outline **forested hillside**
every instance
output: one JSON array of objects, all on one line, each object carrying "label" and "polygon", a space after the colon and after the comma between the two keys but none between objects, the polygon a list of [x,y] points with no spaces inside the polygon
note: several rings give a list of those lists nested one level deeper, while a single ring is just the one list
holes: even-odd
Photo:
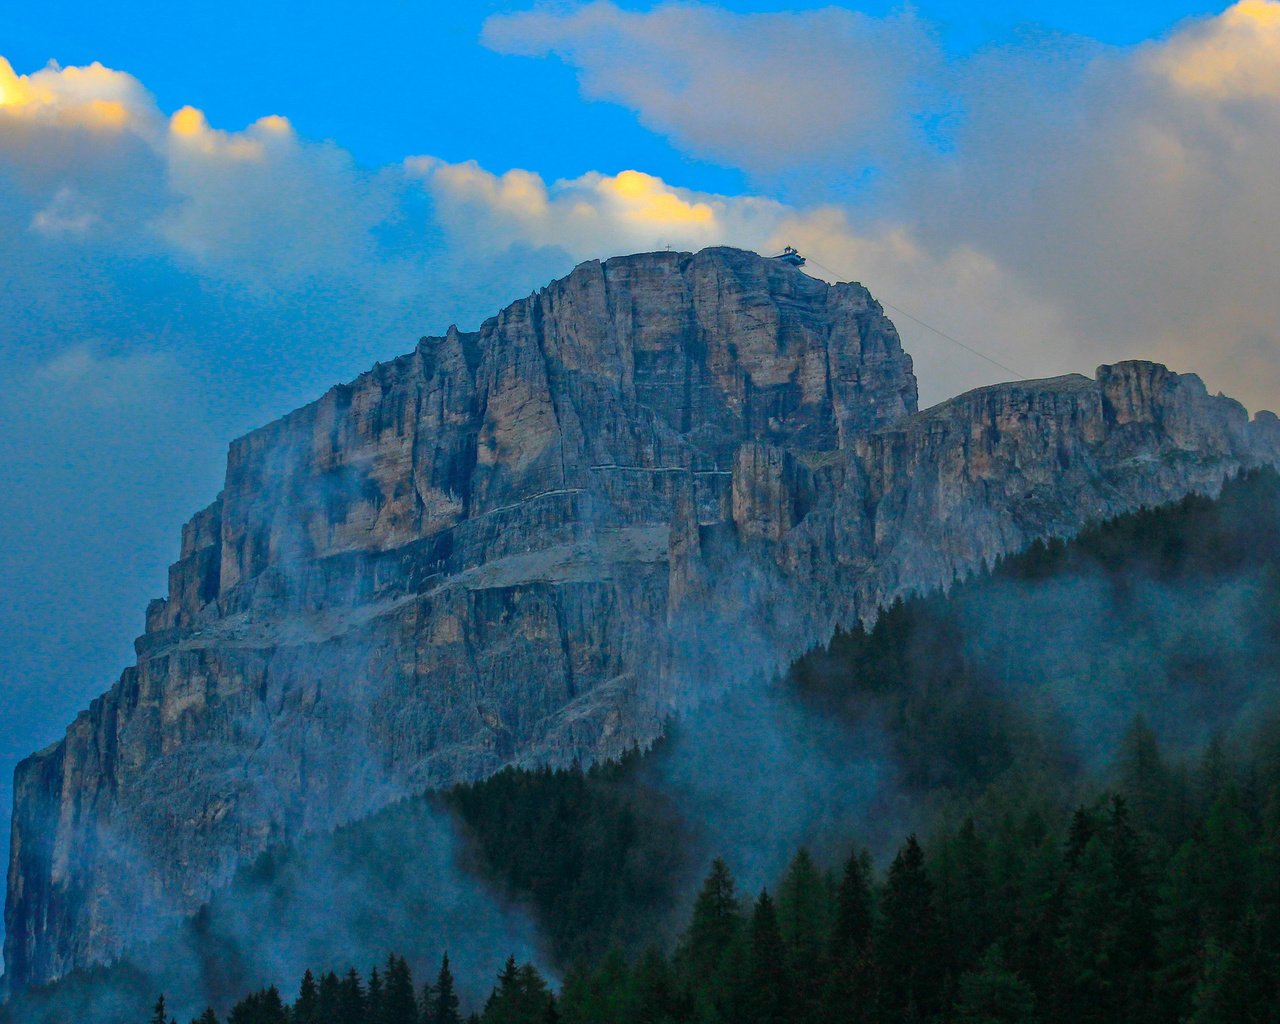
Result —
[{"label": "forested hillside", "polygon": [[[673,950],[654,946],[631,958],[619,950],[569,969],[557,996],[537,968],[508,959],[474,1018],[484,1024],[633,1024],[752,1020],[771,1024],[938,1021],[1064,1024],[1142,1021],[1199,1024],[1276,1020],[1280,957],[1280,732],[1262,738],[1246,760],[1233,760],[1215,743],[1195,765],[1166,763],[1151,731],[1139,723],[1127,735],[1116,767],[1122,792],[1105,792],[1064,818],[1038,806],[1003,806],[995,817],[967,818],[955,829],[940,830],[927,845],[909,836],[884,871],[876,871],[867,852],[853,848],[842,866],[823,867],[802,848],[771,890],[739,894],[727,863],[715,860]],[[406,962],[393,955],[382,970],[304,976],[291,1008],[274,988],[249,996],[232,1008],[229,1024],[457,1024],[463,1018],[447,961],[431,983],[416,991]]]},{"label": "forested hillside", "polygon": [[[1219,499],[1196,498],[1092,527],[1072,541],[1041,544],[982,575],[886,609],[871,627],[841,634],[775,679],[709,704],[677,725],[655,750],[585,771],[507,771],[481,783],[406,801],[344,831],[266,855],[183,930],[132,963],[72,978],[11,1008],[12,1020],[100,1019],[66,1012],[118,998],[116,1019],[143,1022],[161,989],[186,1021],[209,1000],[234,1022],[451,1023],[421,981],[439,982],[440,957],[468,933],[467,978],[455,958],[460,1009],[493,1024],[560,1019],[579,1022],[862,1021],[1208,1022],[1276,1019],[1280,987],[1280,477],[1265,471],[1230,482]],[[468,904],[450,936],[430,922],[447,878],[439,874],[441,821],[455,823],[459,839],[446,850],[488,900],[532,917],[537,940],[521,949]],[[734,744],[778,707],[802,711],[796,734],[770,749],[791,750],[820,722],[823,759],[804,764],[747,756]],[[729,830],[697,795],[735,789],[771,833],[797,838],[789,866],[760,860],[751,829]],[[272,964],[246,958],[234,941],[247,919],[278,955]],[[808,799],[791,807],[770,781],[805,771]],[[847,776],[826,766],[865,758],[873,749],[876,772]],[[713,765],[718,789],[690,787],[690,765]],[[339,914],[349,945],[333,949],[333,914]],[[293,1002],[293,987],[304,966],[314,971]]]}]

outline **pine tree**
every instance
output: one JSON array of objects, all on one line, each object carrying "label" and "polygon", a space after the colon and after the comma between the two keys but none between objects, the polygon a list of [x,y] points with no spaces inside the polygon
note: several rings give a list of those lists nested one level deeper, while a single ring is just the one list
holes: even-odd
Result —
[{"label": "pine tree", "polygon": [[340,1019],[339,1012],[340,993],[342,983],[334,971],[328,971],[321,977],[318,988],[317,1011],[317,1019],[320,1024],[339,1024]]},{"label": "pine tree", "polygon": [[1129,822],[1126,802],[1119,796],[1111,798],[1105,818],[1074,860],[1069,859],[1058,944],[1059,968],[1055,1008],[1066,1020],[1104,1023],[1120,1019],[1131,1020],[1151,999],[1151,961],[1154,944],[1154,901],[1145,847]]},{"label": "pine tree", "polygon": [[317,986],[312,972],[307,968],[300,983],[298,998],[294,1002],[292,1024],[319,1024],[319,995]]},{"label": "pine tree", "polygon": [[1035,997],[1030,987],[1009,969],[998,946],[992,946],[975,969],[965,973],[959,979],[955,1014],[956,1024],[1031,1024],[1035,1019]]},{"label": "pine tree", "polygon": [[878,941],[879,963],[881,975],[880,1010],[883,1017],[893,1021],[915,1012],[927,1019],[938,1009],[942,995],[942,952],[932,886],[925,869],[923,852],[913,834],[892,862],[882,903],[883,916]]},{"label": "pine tree", "polygon": [[855,850],[849,856],[835,896],[835,906],[826,959],[827,968],[817,1018],[831,1024],[857,1024],[868,1019],[873,1008],[875,967],[872,943],[872,918],[871,863],[869,853]]},{"label": "pine tree", "polygon": [[406,960],[392,954],[387,962],[379,1016],[376,1024],[417,1024],[418,1016],[411,972]]},{"label": "pine tree", "polygon": [[261,1016],[263,1024],[289,1024],[289,1016],[278,988],[274,985],[267,988],[263,994]]},{"label": "pine tree", "polygon": [[481,1020],[486,1024],[515,1024],[519,998],[519,966],[513,953],[508,958],[498,976],[496,984],[487,1000]]},{"label": "pine tree", "polygon": [[802,848],[792,860],[780,884],[777,905],[778,922],[787,952],[787,965],[794,986],[795,1014],[811,1019],[816,1013],[822,992],[825,947],[829,944],[831,907],[826,883],[807,850]]},{"label": "pine tree", "polygon": [[741,942],[744,930],[740,905],[736,896],[734,881],[725,861],[716,858],[695,902],[690,922],[676,955],[676,971],[680,986],[690,994],[696,1004],[695,1013],[705,1019],[721,1019],[733,1014],[732,1007],[740,995],[742,980],[739,975],[745,968],[745,951]]},{"label": "pine tree", "polygon": [[337,1024],[366,1024],[366,1001],[364,988],[359,974],[353,966],[348,971],[339,986],[337,1002]]},{"label": "pine tree", "polygon": [[1079,807],[1073,815],[1069,830],[1066,851],[1067,868],[1073,868],[1082,856],[1089,842],[1096,833],[1096,828],[1091,815],[1084,807]]},{"label": "pine tree", "polygon": [[749,950],[747,986],[743,1002],[748,1010],[749,1018],[757,1024],[782,1024],[790,1018],[794,1009],[791,981],[787,963],[787,954],[773,901],[765,889],[760,895],[755,905],[749,927]]},{"label": "pine tree", "polygon": [[649,947],[641,957],[633,973],[634,1020],[639,1024],[661,1024],[676,1019],[678,1012],[674,980],[666,957],[655,947]]},{"label": "pine tree", "polygon": [[254,993],[242,1000],[233,1007],[228,1018],[228,1024],[289,1024],[289,1014],[284,1005],[277,988],[273,987]]},{"label": "pine tree", "polygon": [[1175,808],[1178,796],[1172,777],[1163,760],[1156,735],[1143,717],[1139,716],[1133,722],[1121,742],[1119,754],[1120,770],[1120,786],[1128,800],[1138,827],[1152,834],[1169,834],[1176,825]]},{"label": "pine tree", "polygon": [[679,960],[684,976],[691,980],[704,980],[716,975],[728,950],[742,927],[741,908],[736,896],[734,880],[726,863],[718,857],[713,861],[710,871],[696,900],[690,924],[680,949]]},{"label": "pine tree", "polygon": [[1203,973],[1192,999],[1192,1013],[1186,1018],[1187,1024],[1243,1024],[1252,1020],[1274,1019],[1254,1015],[1248,996],[1252,981],[1234,953],[1216,940],[1211,940],[1206,948]]},{"label": "pine tree", "polygon": [[853,851],[847,860],[837,894],[836,911],[832,929],[830,955],[841,960],[856,956],[866,949],[871,939],[872,919],[871,867],[869,854],[865,851]]},{"label": "pine tree", "polygon": [[544,979],[532,964],[517,966],[515,958],[511,955],[498,976],[497,983],[486,1004],[482,1018],[483,1024],[543,1024],[548,1015],[548,1008],[554,1001]]},{"label": "pine tree", "polygon": [[192,1024],[220,1024],[218,1016],[211,1006],[209,1007],[197,1018],[192,1021]]},{"label": "pine tree", "polygon": [[1132,1020],[1139,1007],[1149,1003],[1151,982],[1150,969],[1155,942],[1155,902],[1146,845],[1131,824],[1126,801],[1116,794],[1111,801],[1105,836],[1110,852],[1118,887],[1113,911],[1115,924],[1119,932],[1112,966],[1116,976],[1117,993],[1121,993],[1123,1012]]},{"label": "pine tree", "polygon": [[943,918],[946,943],[951,951],[950,962],[961,969],[974,966],[994,940],[993,895],[987,847],[978,834],[972,818],[967,818],[955,836],[943,846],[941,855],[935,865],[939,911]]},{"label": "pine tree", "polygon": [[460,1024],[459,1003],[447,953],[445,953],[429,1003],[431,1009],[428,1024]]},{"label": "pine tree", "polygon": [[375,965],[370,971],[365,994],[365,1018],[368,1024],[381,1024],[381,1019],[383,996],[383,981]]},{"label": "pine tree", "polygon": [[159,997],[154,1009],[150,1024],[169,1024],[166,1012],[165,998],[162,993]]},{"label": "pine tree", "polygon": [[554,1011],[554,998],[544,978],[532,963],[526,963],[521,968],[519,974],[519,987],[522,1010],[522,1019],[532,1022],[540,1022],[546,1019],[549,1009]]}]

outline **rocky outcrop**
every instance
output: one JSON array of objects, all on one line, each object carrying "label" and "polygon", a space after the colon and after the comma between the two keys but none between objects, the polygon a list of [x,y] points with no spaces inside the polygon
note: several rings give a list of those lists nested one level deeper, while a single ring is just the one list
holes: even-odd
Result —
[{"label": "rocky outcrop", "polygon": [[[1242,405],[1226,397],[1209,395],[1200,379],[1148,361],[1098,367],[1096,380],[1077,375],[984,387],[865,435],[836,452],[794,452],[758,443],[741,448],[733,482],[733,542],[699,550],[697,562],[672,565],[698,582],[680,588],[702,640],[719,632],[749,644],[761,661],[778,651],[784,659],[828,638],[835,628],[873,615],[876,609],[912,592],[943,586],[1041,537],[1071,535],[1084,524],[1193,493],[1215,494],[1226,476],[1247,467],[1280,464],[1280,422],[1267,411],[1250,420]],[[748,565],[753,584],[724,602],[716,581],[740,577]]]},{"label": "rocky outcrop", "polygon": [[589,263],[468,333],[453,329],[231,445],[223,494],[185,527],[167,598],[151,603],[135,666],[73,723],[63,741],[19,766],[6,914],[6,975],[17,988],[111,956],[175,914],[191,910],[244,859],[267,844],[357,817],[405,793],[483,775],[506,763],[559,762],[611,755],[654,735],[665,712],[660,631],[668,613],[668,562],[675,509],[696,524],[726,520],[737,449],[749,440],[809,451],[833,449],[916,410],[915,377],[892,324],[860,285],[826,286],[781,263],[732,249],[660,253]]},{"label": "rocky outcrop", "polygon": [[74,722],[61,742],[23,762],[16,775],[5,953],[10,983],[19,988],[114,955],[164,921],[194,908],[244,860],[268,844],[355,818],[406,793],[484,775],[505,764],[594,760],[655,736],[668,712],[743,673],[777,664],[901,592],[939,585],[1043,534],[1069,534],[1087,520],[1217,486],[1228,472],[1280,456],[1280,422],[1207,394],[1198,380],[1146,362],[1102,368],[1097,375],[989,387],[916,414],[914,378],[893,326],[861,285],[826,286],[785,265],[733,249],[658,253],[587,264],[469,333],[453,330],[231,445],[223,494],[186,526],[166,599],[151,603],[136,665]]}]

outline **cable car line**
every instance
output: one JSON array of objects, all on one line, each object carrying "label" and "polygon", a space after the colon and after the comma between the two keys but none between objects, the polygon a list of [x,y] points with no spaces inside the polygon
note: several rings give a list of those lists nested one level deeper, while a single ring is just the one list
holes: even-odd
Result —
[{"label": "cable car line", "polygon": [[[932,325],[902,308],[887,301],[882,296],[877,299],[881,304],[957,346],[998,368],[1012,375],[1019,380],[1029,379],[1020,372]],[[806,260],[827,273],[837,282],[841,276],[810,255]],[[799,256],[795,249],[788,247],[784,254]],[[806,258],[800,256],[802,266]]]}]

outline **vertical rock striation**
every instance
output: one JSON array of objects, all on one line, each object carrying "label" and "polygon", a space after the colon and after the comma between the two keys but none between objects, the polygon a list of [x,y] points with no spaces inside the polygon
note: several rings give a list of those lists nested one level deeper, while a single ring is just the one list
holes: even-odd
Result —
[{"label": "vertical rock striation", "polygon": [[860,285],[826,286],[783,264],[729,248],[693,254],[653,253],[588,264],[467,333],[453,329],[231,445],[223,494],[185,527],[167,598],[151,603],[133,667],[70,726],[64,739],[18,766],[6,912],[6,975],[15,990],[113,956],[160,924],[194,908],[242,862],[268,844],[359,817],[405,793],[482,776],[506,764],[560,764],[615,755],[656,735],[667,713],[742,671],[778,664],[901,592],[939,585],[1041,535],[1072,533],[1086,520],[1220,486],[1224,475],[1280,456],[1280,421],[1208,395],[1199,380],[1146,362],[1100,368],[1097,381],[1077,376],[986,388],[918,414],[912,364],[880,307]]}]

